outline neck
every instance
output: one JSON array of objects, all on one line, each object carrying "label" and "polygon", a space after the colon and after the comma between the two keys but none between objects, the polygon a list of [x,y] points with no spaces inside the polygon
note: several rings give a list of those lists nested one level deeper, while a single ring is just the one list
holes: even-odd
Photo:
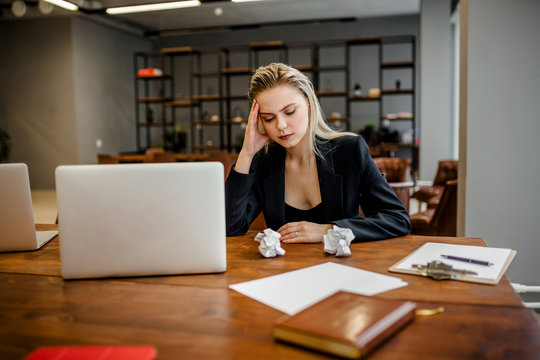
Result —
[{"label": "neck", "polygon": [[286,156],[287,160],[297,162],[301,164],[308,163],[312,161],[314,155],[313,146],[310,140],[309,134],[306,134],[300,143],[299,143],[294,147],[286,150]]}]

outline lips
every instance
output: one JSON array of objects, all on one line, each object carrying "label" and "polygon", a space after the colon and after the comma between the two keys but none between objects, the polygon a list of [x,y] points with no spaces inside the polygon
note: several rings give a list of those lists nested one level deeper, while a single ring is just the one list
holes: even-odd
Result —
[{"label": "lips", "polygon": [[292,135],[293,134],[289,134],[285,135],[279,136],[280,139],[284,141],[288,140]]}]

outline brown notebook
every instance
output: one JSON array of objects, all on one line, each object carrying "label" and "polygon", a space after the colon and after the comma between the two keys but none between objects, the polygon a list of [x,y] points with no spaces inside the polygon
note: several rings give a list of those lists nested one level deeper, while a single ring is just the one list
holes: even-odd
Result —
[{"label": "brown notebook", "polygon": [[362,357],[413,319],[416,304],[411,302],[381,299],[340,291],[296,314],[277,320],[274,329],[274,337],[280,340],[348,358],[357,358]]}]

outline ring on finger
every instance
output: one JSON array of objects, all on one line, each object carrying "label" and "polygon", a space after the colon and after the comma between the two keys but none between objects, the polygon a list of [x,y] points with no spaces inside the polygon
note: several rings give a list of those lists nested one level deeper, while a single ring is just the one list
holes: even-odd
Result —
[{"label": "ring on finger", "polygon": [[299,234],[297,230],[295,233],[295,237],[298,237]]}]

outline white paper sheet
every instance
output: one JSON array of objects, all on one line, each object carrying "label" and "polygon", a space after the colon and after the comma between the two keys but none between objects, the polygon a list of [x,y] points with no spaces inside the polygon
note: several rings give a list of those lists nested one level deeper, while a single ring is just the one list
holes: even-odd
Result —
[{"label": "white paper sheet", "polygon": [[292,315],[334,293],[342,290],[369,296],[408,285],[404,281],[396,277],[384,275],[331,262],[321,264],[256,280],[230,285],[230,288],[287,314]]},{"label": "white paper sheet", "polygon": [[[435,260],[443,262],[450,265],[456,269],[463,269],[476,272],[479,275],[469,275],[470,277],[475,278],[491,280],[496,280],[506,262],[509,255],[512,250],[510,249],[475,246],[427,242],[419,248],[400,264],[396,269],[407,270],[411,270],[413,264],[425,264]],[[491,262],[494,265],[486,266],[448,259],[441,257],[443,254]]]}]

